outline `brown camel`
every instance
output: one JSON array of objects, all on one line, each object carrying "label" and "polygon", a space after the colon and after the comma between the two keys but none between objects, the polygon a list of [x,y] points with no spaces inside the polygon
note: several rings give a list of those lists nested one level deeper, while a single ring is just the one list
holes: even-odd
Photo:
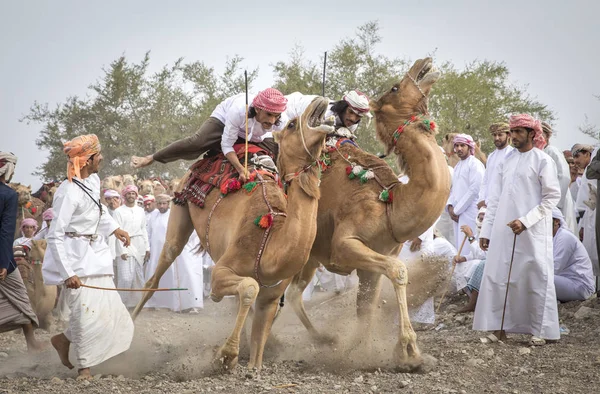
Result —
[{"label": "brown camel", "polygon": [[29,261],[25,264],[19,264],[18,266],[24,282],[32,308],[38,317],[39,327],[46,330],[50,327],[52,314],[51,313],[55,306],[57,297],[57,286],[44,285],[42,271],[42,264],[46,248],[46,240],[31,240],[32,247],[29,253]]},{"label": "brown camel", "polygon": [[146,195],[154,195],[154,185],[153,181],[145,179],[147,180],[144,180],[138,181],[139,194],[143,196]]},{"label": "brown camel", "polygon": [[[329,342],[332,338],[318,332],[308,318],[302,300],[302,293],[314,274],[320,263],[334,273],[349,274],[356,269],[360,280],[357,301],[357,313],[359,320],[356,341],[364,344],[368,342],[375,305],[379,296],[381,274],[390,279],[394,287],[399,307],[399,334],[395,352],[399,365],[411,368],[420,364],[421,359],[416,340],[416,335],[409,321],[406,294],[408,280],[406,266],[397,258],[402,242],[415,238],[431,227],[440,215],[448,199],[450,188],[450,178],[446,161],[435,140],[435,125],[427,119],[427,95],[440,74],[432,69],[431,58],[416,61],[405,77],[378,100],[371,102],[371,108],[375,114],[378,138],[384,143],[387,153],[395,152],[402,172],[410,177],[409,184],[401,184],[391,168],[382,160],[363,151],[351,143],[345,143],[330,153],[331,166],[323,173],[321,186],[324,192],[319,202],[317,236],[308,262],[301,273],[295,276],[288,292],[288,300],[311,335],[317,340]],[[349,179],[349,170],[357,173],[354,180]],[[395,135],[396,130],[403,125],[403,131]],[[411,116],[420,117],[411,122]]]},{"label": "brown camel", "polygon": [[[212,271],[212,287],[211,298],[217,303],[226,295],[238,295],[239,307],[235,328],[215,357],[228,369],[237,365],[240,335],[251,306],[255,304],[251,338],[251,351],[249,367],[261,368],[264,345],[269,334],[279,300],[294,275],[300,271],[306,262],[317,231],[316,217],[319,194],[320,164],[315,160],[320,156],[327,132],[333,132],[333,127],[321,123],[329,101],[323,97],[314,99],[301,117],[290,122],[282,132],[274,134],[279,143],[278,167],[283,180],[289,184],[287,199],[277,183],[270,181],[259,184],[249,197],[243,190],[221,198],[218,189],[207,196],[204,209],[189,203],[185,206],[173,206],[170,215],[165,244],[161,254],[156,272],[146,284],[147,289],[157,288],[162,275],[180,253],[194,228],[199,235],[202,245],[216,263]],[[260,247],[266,241],[265,231],[254,224],[255,219],[269,212],[266,201],[271,205],[274,218],[266,246]],[[151,291],[146,293],[133,312],[134,319],[152,295]],[[260,250],[263,250],[261,261],[257,263]],[[185,179],[180,184],[180,190],[185,183]],[[281,213],[287,213],[285,219]]]},{"label": "brown camel", "polygon": [[18,193],[18,203],[17,220],[15,232],[15,238],[21,237],[20,225],[22,220],[28,218],[33,218],[38,222],[38,226],[41,226],[42,222],[42,213],[44,209],[44,202],[37,198],[31,196],[31,186],[26,186],[19,183],[10,183],[9,186]]},{"label": "brown camel", "polygon": [[[455,167],[460,160],[458,156],[454,151],[454,142],[453,144],[454,137],[459,133],[447,133],[442,140],[442,146],[446,155],[448,159],[448,165]],[[481,146],[480,141],[476,141],[475,152],[474,156],[478,159],[485,165],[487,161],[487,157],[485,153],[481,150]]]}]

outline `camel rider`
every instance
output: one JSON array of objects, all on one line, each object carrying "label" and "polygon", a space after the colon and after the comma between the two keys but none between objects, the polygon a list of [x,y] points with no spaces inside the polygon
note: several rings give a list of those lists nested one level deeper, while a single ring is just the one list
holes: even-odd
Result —
[{"label": "camel rider", "polygon": [[[245,124],[245,94],[238,94],[227,99],[219,104],[197,132],[192,136],[177,141],[155,153],[144,157],[133,156],[131,162],[135,168],[141,168],[151,164],[155,161],[166,163],[180,159],[193,160],[209,150],[223,153],[239,173],[241,182],[245,182],[246,178],[243,166],[240,162],[233,148],[235,144],[244,143],[246,125]],[[270,152],[276,153],[276,147],[271,132],[281,130],[286,126],[287,118],[283,114],[286,109],[287,99],[277,89],[269,88],[260,92],[253,99],[248,112],[248,136],[249,142],[260,146]]]},{"label": "camel rider", "polygon": [[[357,90],[352,90],[344,95],[340,101],[331,101],[325,114],[325,120],[331,116],[335,116],[335,129],[346,128],[353,134],[356,130],[361,120],[365,116],[371,118],[369,103],[369,98],[363,93]],[[311,102],[318,96],[314,95],[304,95],[299,92],[295,92],[286,96],[288,103],[285,114],[288,119],[295,119],[300,117]]]}]

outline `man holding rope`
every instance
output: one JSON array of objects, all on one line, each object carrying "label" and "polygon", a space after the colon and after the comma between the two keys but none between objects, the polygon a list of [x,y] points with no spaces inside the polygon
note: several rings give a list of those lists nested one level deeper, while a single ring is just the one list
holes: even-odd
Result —
[{"label": "man holding rope", "polygon": [[515,150],[508,155],[504,162],[498,164],[497,173],[491,177],[492,186],[487,203],[487,210],[480,236],[480,247],[485,251],[489,249],[474,317],[473,330],[494,331],[488,338],[493,341],[506,338],[506,332],[532,335],[531,344],[544,344],[546,340],[558,340],[560,336],[554,279],[552,228],[552,211],[562,197],[554,162],[542,149],[545,143],[540,122],[528,114],[510,116],[510,128]]},{"label": "man holding rope", "polygon": [[66,301],[71,311],[69,324],[65,332],[51,338],[51,343],[58,353],[62,363],[70,369],[74,368],[69,359],[70,344],[74,345],[79,378],[91,379],[90,368],[128,349],[132,341],[134,328],[132,320],[117,292],[88,288],[92,286],[114,289],[112,259],[107,239],[112,234],[127,247],[130,242],[129,234],[122,230],[100,202],[100,180],[97,174],[102,158],[100,145],[96,135],[91,134],[78,137],[64,144],[64,151],[68,157],[67,181],[63,182],[56,191],[53,204],[56,216],[52,223],[47,237],[48,247],[42,269],[45,283],[51,285],[64,285]]}]

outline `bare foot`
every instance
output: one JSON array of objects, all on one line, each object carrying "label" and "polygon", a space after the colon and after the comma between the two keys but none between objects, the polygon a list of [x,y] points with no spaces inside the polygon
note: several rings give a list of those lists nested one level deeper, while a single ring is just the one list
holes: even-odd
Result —
[{"label": "bare foot", "polygon": [[56,350],[63,365],[72,370],[74,367],[69,360],[69,353],[70,343],[64,334],[59,334],[51,338],[51,344]]},{"label": "bare foot", "polygon": [[78,370],[78,375],[77,380],[92,380],[93,378],[91,374],[90,368],[83,368]]}]

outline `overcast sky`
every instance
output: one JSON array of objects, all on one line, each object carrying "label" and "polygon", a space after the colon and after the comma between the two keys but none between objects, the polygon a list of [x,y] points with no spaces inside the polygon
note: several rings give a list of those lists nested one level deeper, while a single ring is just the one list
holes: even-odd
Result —
[{"label": "overcast sky", "polygon": [[244,67],[250,69],[259,68],[259,77],[254,89],[261,89],[273,83],[272,63],[286,58],[295,43],[305,46],[307,58],[317,61],[323,52],[331,49],[340,39],[354,35],[357,27],[371,20],[378,20],[383,41],[377,51],[387,56],[417,59],[436,50],[436,62],[451,60],[458,68],[476,59],[504,61],[511,72],[511,82],[528,86],[528,92],[556,112],[558,134],[554,142],[561,150],[569,148],[576,142],[593,142],[577,130],[587,115],[591,123],[600,125],[600,101],[593,96],[600,94],[600,78],[597,74],[600,57],[600,1],[499,1],[491,3],[478,1],[349,1],[344,2],[303,0],[299,1],[143,1],[110,0],[94,1],[36,1],[0,0],[0,150],[11,151],[18,155],[19,161],[14,179],[39,188],[41,181],[30,174],[44,161],[46,153],[38,150],[35,143],[40,127],[18,122],[36,100],[54,107],[71,95],[85,95],[87,87],[101,75],[101,68],[123,54],[136,63],[150,49],[152,72],[182,56],[187,61],[199,60],[221,71],[227,57],[237,54],[245,58]]}]

